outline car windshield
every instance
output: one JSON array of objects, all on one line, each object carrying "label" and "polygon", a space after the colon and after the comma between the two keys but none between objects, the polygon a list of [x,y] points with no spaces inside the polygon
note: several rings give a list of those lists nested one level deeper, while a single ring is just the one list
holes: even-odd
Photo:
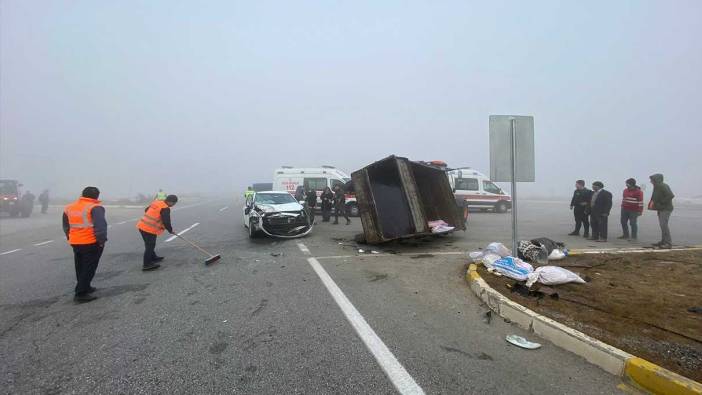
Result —
[{"label": "car windshield", "polygon": [[344,182],[349,183],[347,182],[351,181],[351,178],[347,178],[345,177],[343,178]]},{"label": "car windshield", "polygon": [[287,193],[268,193],[264,194],[257,194],[254,201],[258,204],[278,204],[295,203],[296,201],[294,197]]},{"label": "car windshield", "polygon": [[0,181],[0,194],[15,194],[16,192],[16,183],[12,181]]}]

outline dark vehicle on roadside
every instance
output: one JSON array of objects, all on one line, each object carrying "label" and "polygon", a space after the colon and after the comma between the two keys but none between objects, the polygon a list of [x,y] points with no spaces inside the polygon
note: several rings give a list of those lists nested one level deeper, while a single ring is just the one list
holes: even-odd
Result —
[{"label": "dark vehicle on roadside", "polygon": [[23,217],[27,217],[31,214],[33,207],[31,204],[26,204],[26,202],[22,200],[21,188],[23,185],[16,180],[8,179],[0,179],[0,212],[6,212],[12,217],[16,217],[21,214]]}]

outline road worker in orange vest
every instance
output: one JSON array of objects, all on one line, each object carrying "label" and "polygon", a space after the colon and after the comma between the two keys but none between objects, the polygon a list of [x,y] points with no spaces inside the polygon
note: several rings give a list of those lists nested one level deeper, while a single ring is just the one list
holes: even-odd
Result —
[{"label": "road worker in orange vest", "polygon": [[177,195],[169,195],[163,200],[155,200],[145,209],[145,213],[141,220],[137,223],[137,227],[144,241],[145,246],[145,250],[143,258],[143,271],[155,270],[161,266],[157,263],[165,258],[156,255],[155,250],[156,240],[158,235],[162,234],[165,230],[174,235],[171,223],[170,208],[176,204],[178,200]]},{"label": "road worker in orange vest", "polygon": [[96,187],[89,186],[84,189],[80,198],[74,202],[66,206],[63,213],[63,228],[69,243],[72,247],[74,252],[74,259],[77,282],[74,299],[78,303],[89,302],[98,298],[92,294],[97,290],[90,285],[94,276],[107,239],[107,225],[105,217],[105,210],[98,199],[100,192]]}]

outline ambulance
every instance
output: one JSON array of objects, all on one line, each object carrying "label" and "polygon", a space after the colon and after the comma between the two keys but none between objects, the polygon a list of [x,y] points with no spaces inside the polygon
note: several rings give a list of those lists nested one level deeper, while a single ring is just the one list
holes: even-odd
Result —
[{"label": "ambulance", "polygon": [[[299,168],[287,166],[283,166],[275,170],[273,181],[273,190],[282,191],[287,191],[294,195],[298,187],[302,186],[306,190],[312,189],[316,191],[318,196],[318,206],[321,205],[320,195],[326,186],[333,190],[339,184],[343,189],[347,183],[351,181],[351,177],[343,171],[332,166],[324,166],[313,168]],[[346,197],[347,212],[353,216],[358,216],[358,208],[356,199],[354,194],[347,192]]]},{"label": "ambulance", "polygon": [[492,210],[498,213],[506,213],[512,206],[511,196],[505,192],[485,175],[478,171],[469,167],[446,170],[447,174],[457,202],[460,206],[483,210]]}]

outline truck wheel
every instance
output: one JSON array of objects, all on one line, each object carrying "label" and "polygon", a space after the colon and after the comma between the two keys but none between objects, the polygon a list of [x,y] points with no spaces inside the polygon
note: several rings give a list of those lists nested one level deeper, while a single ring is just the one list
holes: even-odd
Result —
[{"label": "truck wheel", "polygon": [[356,203],[349,203],[347,206],[347,211],[351,217],[357,217],[360,215],[358,207]]},{"label": "truck wheel", "polygon": [[255,230],[253,222],[250,219],[248,229],[249,238],[252,239],[256,238],[257,234],[256,230]]},{"label": "truck wheel", "polygon": [[498,202],[495,207],[495,211],[498,213],[505,213],[507,210],[507,204],[504,202]]}]

